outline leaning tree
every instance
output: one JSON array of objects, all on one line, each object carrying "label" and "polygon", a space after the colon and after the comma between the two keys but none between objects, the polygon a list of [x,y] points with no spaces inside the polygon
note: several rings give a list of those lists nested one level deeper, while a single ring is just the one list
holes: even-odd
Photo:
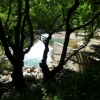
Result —
[{"label": "leaning tree", "polygon": [[[60,1],[52,0],[54,1],[50,0],[44,1],[41,0],[41,1],[37,3],[35,2],[36,7],[37,7],[36,11],[37,11],[34,16],[35,22],[39,23],[45,31],[49,33],[49,34],[48,38],[44,41],[45,48],[43,56],[43,59],[41,61],[40,66],[42,69],[43,75],[44,73],[44,78],[45,80],[49,80],[53,78],[56,74],[62,70],[64,65],[70,58],[71,57],[81,49],[86,46],[90,39],[93,35],[93,32],[97,29],[99,25],[100,13],[100,7],[97,5],[96,5],[94,1],[90,0],[58,0]],[[54,68],[54,69],[50,71],[46,63],[48,51],[49,51],[48,45],[53,33],[60,30],[63,26],[64,27],[66,32],[64,43],[64,44],[60,60],[58,66]],[[79,48],[73,53],[70,56],[66,57],[67,49],[70,38],[71,33],[74,32],[78,31],[79,30],[85,30],[85,33],[88,33],[89,35],[86,42],[83,46]]]},{"label": "leaning tree", "polygon": [[[2,45],[4,48],[5,54],[12,65],[13,67],[13,72],[11,76],[12,76],[12,81],[14,85],[18,91],[23,88],[25,87],[25,81],[23,77],[23,72],[22,72],[24,56],[30,49],[33,44],[34,39],[33,28],[31,21],[31,19],[29,13],[30,8],[29,1],[29,0],[11,0],[7,1],[2,1],[1,5],[0,3],[1,8],[3,8],[3,9],[1,10],[5,10],[5,13],[3,12],[0,13],[5,14],[6,17],[5,18],[7,20],[3,20],[4,18],[1,18],[0,21],[0,38]],[[23,49],[25,48],[25,41],[29,38],[28,45],[27,49]],[[29,32],[28,35],[29,37],[26,37],[26,33]],[[2,7],[6,7],[4,8]]]}]

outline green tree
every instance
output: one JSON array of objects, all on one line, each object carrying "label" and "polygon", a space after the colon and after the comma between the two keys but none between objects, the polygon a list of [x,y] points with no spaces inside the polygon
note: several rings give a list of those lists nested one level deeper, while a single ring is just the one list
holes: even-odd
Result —
[{"label": "green tree", "polygon": [[[58,2],[59,8],[56,4],[56,6],[59,10],[57,10],[58,14],[56,16],[53,12],[54,17],[51,16],[50,14],[48,18],[45,14],[46,18],[45,21],[42,26],[46,31],[47,32],[49,33],[49,37],[47,39],[44,44],[45,44],[45,48],[42,61],[40,64],[40,66],[42,69],[43,75],[44,73],[44,78],[45,80],[49,80],[53,78],[56,74],[56,73],[60,72],[63,68],[64,64],[69,60],[69,58],[73,56],[76,52],[73,53],[73,54],[66,58],[66,54],[69,41],[71,33],[77,31],[81,29],[87,31],[85,32],[89,34],[89,37],[85,44],[83,47],[86,46],[89,41],[89,40],[92,36],[94,31],[98,28],[100,19],[100,10],[99,6],[96,6],[94,2],[89,2],[92,0],[69,0],[67,1],[63,0],[59,0]],[[65,26],[66,33],[65,37],[64,44],[61,56],[60,61],[57,67],[50,71],[46,63],[47,56],[48,50],[49,52],[48,45],[50,40],[53,33],[57,31],[61,28],[63,28],[61,27]],[[47,1],[52,3],[52,5],[51,7],[50,5],[44,9],[47,9],[43,11],[48,15],[48,13],[52,12],[52,10],[56,7],[54,6],[53,5],[53,3],[56,3],[57,5],[57,1],[56,1],[49,0]],[[56,26],[56,22],[57,20],[61,20],[61,25]],[[47,19],[51,17],[50,21]],[[76,51],[78,52],[82,47]],[[50,24],[45,24],[45,22],[48,23]],[[43,10],[42,7],[41,9]],[[41,12],[40,15],[41,17]],[[53,8],[51,8],[52,6]],[[51,18],[55,18],[53,19]],[[50,6],[50,9],[49,8]],[[59,12],[60,11],[62,12]],[[55,26],[57,27],[54,27]]]},{"label": "green tree", "polygon": [[[13,83],[17,90],[20,91],[20,89],[24,88],[25,86],[25,81],[23,77],[23,73],[22,71],[24,55],[28,52],[33,44],[34,39],[33,28],[30,17],[29,12],[30,8],[29,1],[27,0],[24,1],[20,0],[13,0],[15,1],[10,0],[8,3],[8,7],[6,4],[7,7],[3,10],[6,10],[7,14],[7,16],[3,22],[2,21],[2,17],[0,20],[0,31],[1,29],[0,35],[0,39],[4,48],[5,54],[8,58],[13,67],[12,80]],[[24,50],[24,47],[25,39],[27,39],[25,32],[27,30],[29,30],[29,34],[30,38],[28,49]],[[5,1],[2,3],[5,4]],[[4,7],[2,6],[1,6],[2,8]],[[9,9],[9,10],[6,9],[10,8]],[[5,24],[2,23],[6,22],[5,23]],[[27,26],[27,28],[24,27]],[[12,51],[10,49],[11,47]],[[11,34],[10,32],[11,29]],[[11,24],[13,25],[10,25]]]}]

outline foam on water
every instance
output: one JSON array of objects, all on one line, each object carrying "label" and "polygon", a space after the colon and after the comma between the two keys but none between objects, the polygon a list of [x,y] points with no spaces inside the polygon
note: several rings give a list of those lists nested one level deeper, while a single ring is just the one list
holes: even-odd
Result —
[{"label": "foam on water", "polygon": [[[30,51],[26,54],[25,53],[24,60],[24,66],[30,66],[30,67],[34,66],[39,67],[39,63],[41,62],[43,55],[43,54],[45,47],[43,42],[39,40],[36,44],[31,47]],[[51,55],[53,48],[51,47],[49,47],[49,50],[47,59],[47,63],[50,63],[52,60]]]}]

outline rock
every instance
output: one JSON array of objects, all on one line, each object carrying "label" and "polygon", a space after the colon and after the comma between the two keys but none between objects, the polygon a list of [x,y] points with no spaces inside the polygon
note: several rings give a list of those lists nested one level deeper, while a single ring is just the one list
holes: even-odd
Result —
[{"label": "rock", "polygon": [[7,83],[8,82],[12,81],[11,75],[7,75],[7,81],[8,79]]},{"label": "rock", "polygon": [[37,69],[42,73],[42,68]]},{"label": "rock", "polygon": [[30,68],[28,68],[27,71],[27,73],[30,73]]},{"label": "rock", "polygon": [[9,72],[10,76],[12,73],[13,72]]},{"label": "rock", "polygon": [[9,92],[5,92],[2,96],[2,100],[6,100],[9,99],[11,93]]},{"label": "rock", "polygon": [[2,78],[2,74],[0,74],[0,80]]},{"label": "rock", "polygon": [[43,74],[41,73],[40,73],[36,75],[36,79],[38,79],[43,78]]},{"label": "rock", "polygon": [[8,89],[4,87],[1,87],[0,90],[0,97],[6,92],[8,92]]},{"label": "rock", "polygon": [[33,72],[34,71],[36,67],[35,66],[30,68],[30,72]]},{"label": "rock", "polygon": [[25,77],[30,76],[30,73],[26,73],[25,76]]},{"label": "rock", "polygon": [[3,75],[5,76],[1,76],[3,77],[0,79],[0,82],[6,82],[7,80],[7,76]]},{"label": "rock", "polygon": [[31,71],[31,75],[34,76],[37,74],[33,72],[32,73]]},{"label": "rock", "polygon": [[23,75],[24,77],[27,73],[27,71],[23,71]]},{"label": "rock", "polygon": [[2,73],[2,75],[8,75],[10,73],[6,70],[3,70]]},{"label": "rock", "polygon": [[26,70],[31,67],[23,67],[23,70]]},{"label": "rock", "polygon": [[84,44],[86,42],[83,41],[81,41],[77,43],[77,45],[78,47]]}]

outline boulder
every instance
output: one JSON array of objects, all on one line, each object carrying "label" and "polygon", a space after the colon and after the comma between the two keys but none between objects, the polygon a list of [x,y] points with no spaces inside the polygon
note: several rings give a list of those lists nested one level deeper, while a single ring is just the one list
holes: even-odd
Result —
[{"label": "boulder", "polygon": [[27,71],[23,71],[23,75],[24,77],[27,73]]},{"label": "boulder", "polygon": [[32,67],[30,67],[30,72],[33,72],[34,71],[36,67],[34,66]]},{"label": "boulder", "polygon": [[25,76],[25,77],[30,76],[30,73],[26,73]]},{"label": "boulder", "polygon": [[6,75],[2,76],[2,78],[0,80],[0,82],[4,82],[4,84],[7,80],[7,76]]},{"label": "boulder", "polygon": [[2,75],[8,75],[10,73],[6,70],[3,70],[2,73]]},{"label": "boulder", "polygon": [[7,83],[8,82],[12,81],[11,75],[7,75],[7,81],[8,79]]},{"label": "boulder", "polygon": [[9,75],[13,74],[12,73],[12,72],[13,71],[9,72]]},{"label": "boulder", "polygon": [[41,73],[40,73],[36,75],[36,79],[38,79],[43,78],[43,74]]},{"label": "boulder", "polygon": [[26,70],[31,67],[23,67],[23,70]]},{"label": "boulder", "polygon": [[2,74],[0,74],[0,80],[2,78]]},{"label": "boulder", "polygon": [[36,76],[36,73],[32,72],[31,73],[32,76]]},{"label": "boulder", "polygon": [[30,73],[30,68],[28,68],[27,71],[27,73]]}]

